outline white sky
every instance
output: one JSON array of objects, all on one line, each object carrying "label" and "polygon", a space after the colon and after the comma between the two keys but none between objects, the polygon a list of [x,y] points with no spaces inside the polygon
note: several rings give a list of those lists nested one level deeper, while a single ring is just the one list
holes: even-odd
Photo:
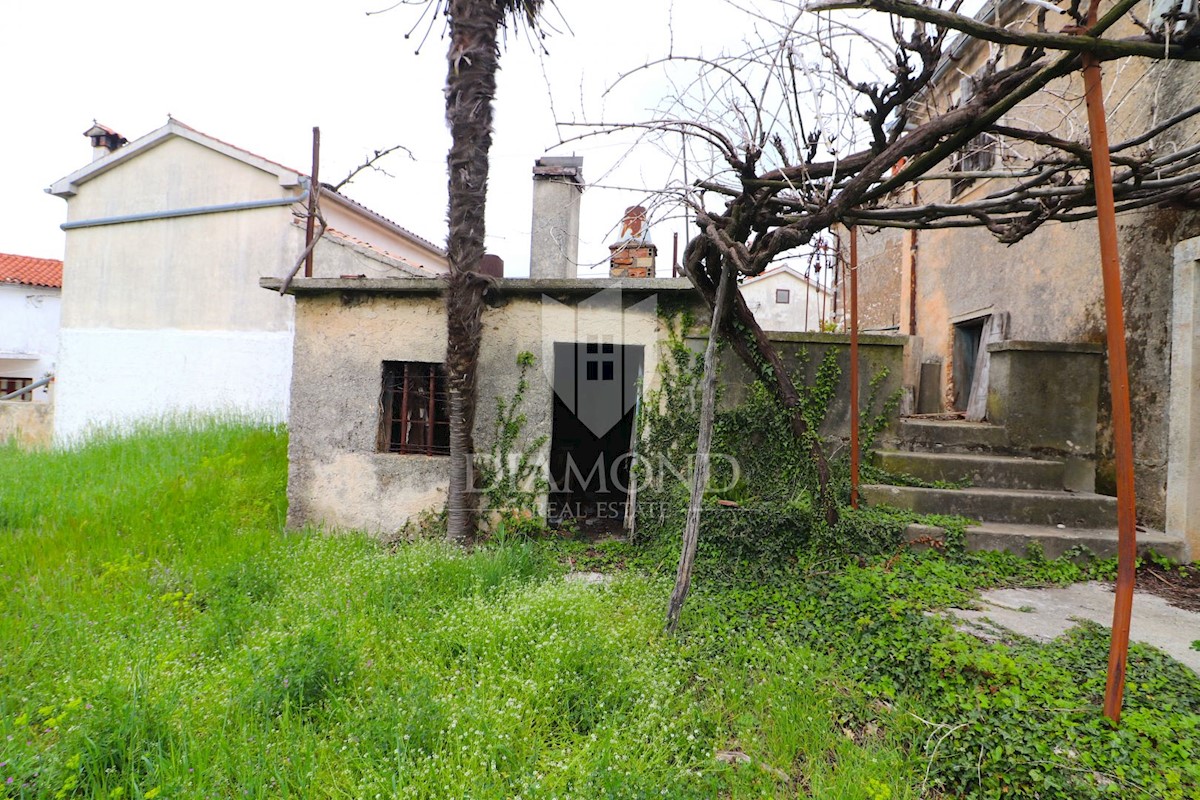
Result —
[{"label": "white sky", "polygon": [[[91,161],[89,141],[80,134],[96,119],[132,140],[164,124],[168,113],[202,131],[308,173],[313,124],[322,128],[321,179],[335,183],[372,150],[399,143],[413,150],[416,162],[396,153],[384,165],[395,177],[363,174],[345,193],[428,239],[444,244],[446,195],[445,158],[448,140],[443,113],[445,51],[440,20],[420,55],[404,34],[415,22],[420,10],[404,7],[370,18],[363,12],[388,5],[388,0],[211,0],[202,4],[131,0],[116,4],[63,0],[6,2],[0,43],[0,74],[5,76],[0,206],[0,252],[62,258],[65,201],[44,193],[46,186]],[[581,98],[587,98],[590,120],[599,115],[602,89],[622,72],[669,51],[710,53],[737,45],[747,25],[724,0],[558,0],[572,31],[553,34],[544,60],[525,40],[511,41],[502,56],[488,207],[488,250],[504,257],[508,275],[528,273],[532,165],[557,139],[550,107],[551,95],[560,118],[581,118]],[[666,182],[669,163],[645,148],[612,171],[628,150],[622,142],[600,138],[553,152],[583,155],[585,180],[651,189]],[[580,261],[602,264],[625,206],[644,201],[645,193],[594,187],[584,193]],[[665,90],[643,80],[604,100],[607,120],[643,119]],[[662,266],[669,270],[672,233],[683,225],[659,223],[653,230]],[[559,16],[551,9],[548,21],[561,28]]]}]

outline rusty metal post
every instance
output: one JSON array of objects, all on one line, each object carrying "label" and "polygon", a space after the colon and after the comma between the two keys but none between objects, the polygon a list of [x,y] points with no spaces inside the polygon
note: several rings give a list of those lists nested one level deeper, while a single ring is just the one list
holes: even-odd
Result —
[{"label": "rusty metal post", "polygon": [[[1099,59],[1088,52],[1081,56],[1092,151],[1092,167],[1100,245],[1106,320],[1107,349],[1116,462],[1118,509],[1118,565],[1104,710],[1104,716],[1119,723],[1124,688],[1136,567],[1136,514],[1130,394],[1119,256],[1110,156]],[[1093,0],[1088,15],[1088,27],[1096,25],[1098,0]]]},{"label": "rusty metal post", "polygon": [[313,277],[313,250],[312,245],[314,233],[317,198],[319,190],[319,164],[320,134],[319,127],[313,127],[312,160],[312,167],[305,234],[305,247],[309,250],[305,260],[304,277]]},{"label": "rusty metal post", "polygon": [[849,230],[850,235],[849,258],[849,303],[850,321],[849,325],[850,345],[850,425],[851,447],[850,458],[851,504],[852,508],[858,508],[859,469],[860,464],[859,413],[859,371],[858,338],[857,239],[857,226],[851,226]]},{"label": "rusty metal post", "polygon": [[[919,232],[915,228],[910,231],[910,241],[909,245],[910,257],[909,294],[909,308],[910,312],[909,327],[909,336],[917,336],[918,261],[919,251]],[[915,208],[920,205],[920,194],[918,186],[914,185],[912,189],[912,203]]]}]

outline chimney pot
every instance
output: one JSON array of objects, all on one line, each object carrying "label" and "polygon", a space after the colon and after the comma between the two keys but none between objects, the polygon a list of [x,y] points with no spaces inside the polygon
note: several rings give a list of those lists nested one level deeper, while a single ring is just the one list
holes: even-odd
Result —
[{"label": "chimney pot", "polygon": [[93,149],[93,161],[103,157],[116,150],[127,143],[127,139],[115,131],[94,121],[92,127],[82,134],[90,138]]}]

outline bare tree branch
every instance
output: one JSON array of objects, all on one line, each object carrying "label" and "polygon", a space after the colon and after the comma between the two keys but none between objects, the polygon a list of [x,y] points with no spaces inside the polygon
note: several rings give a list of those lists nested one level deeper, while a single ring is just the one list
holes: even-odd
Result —
[{"label": "bare tree branch", "polygon": [[354,168],[339,182],[331,187],[335,191],[339,191],[354,180],[363,171],[369,169],[380,172],[389,177],[394,177],[382,169],[378,164],[384,157],[398,150],[402,151],[408,155],[409,159],[415,161],[415,157],[411,150],[405,146],[397,144],[381,150],[375,150],[372,155],[366,158],[363,163]]}]

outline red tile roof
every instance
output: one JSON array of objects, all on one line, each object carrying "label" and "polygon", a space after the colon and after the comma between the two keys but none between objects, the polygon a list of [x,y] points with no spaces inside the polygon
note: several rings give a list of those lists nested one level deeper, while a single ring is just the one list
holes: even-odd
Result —
[{"label": "red tile roof", "polygon": [[416,263],[398,254],[392,253],[369,242],[330,227],[325,229],[325,235],[378,254],[399,264],[401,268],[406,270],[415,276],[422,277],[438,277],[441,273],[437,270]]},{"label": "red tile roof", "polygon": [[0,283],[19,284],[56,288],[62,288],[63,262],[59,260],[0,253]]}]

